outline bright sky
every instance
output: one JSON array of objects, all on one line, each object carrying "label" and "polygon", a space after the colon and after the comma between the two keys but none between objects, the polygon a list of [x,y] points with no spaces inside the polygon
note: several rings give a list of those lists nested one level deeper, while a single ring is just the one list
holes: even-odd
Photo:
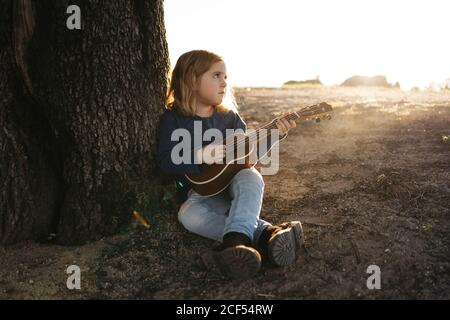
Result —
[{"label": "bright sky", "polygon": [[215,52],[225,58],[231,84],[237,86],[280,86],[284,81],[312,79],[318,76],[326,84],[340,83],[352,75],[386,75],[389,82],[399,81],[402,87],[406,89],[412,86],[427,86],[432,82],[441,82],[450,77],[450,0],[252,0],[165,0],[165,21],[172,68],[181,54],[194,49],[203,49]]}]

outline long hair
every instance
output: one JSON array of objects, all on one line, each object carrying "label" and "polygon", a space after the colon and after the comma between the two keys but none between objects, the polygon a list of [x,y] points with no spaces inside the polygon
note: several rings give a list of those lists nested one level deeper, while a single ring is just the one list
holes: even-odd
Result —
[{"label": "long hair", "polygon": [[[165,107],[170,110],[174,109],[183,115],[188,116],[194,116],[196,112],[196,106],[197,102],[195,90],[202,75],[210,69],[213,64],[223,60],[223,58],[211,52],[203,50],[196,50],[187,52],[180,56],[170,78],[170,83],[167,94]],[[218,111],[225,112],[229,110],[233,110],[237,111],[237,107],[231,89],[227,85],[226,95],[223,103],[218,105],[214,106]]]}]

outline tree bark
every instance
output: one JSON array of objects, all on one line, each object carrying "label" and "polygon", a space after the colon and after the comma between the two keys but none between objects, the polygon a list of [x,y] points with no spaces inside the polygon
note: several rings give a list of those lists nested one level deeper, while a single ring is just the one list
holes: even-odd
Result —
[{"label": "tree bark", "polygon": [[[0,151],[1,194],[0,199],[0,243],[7,244],[26,239],[44,240],[50,232],[56,232],[58,243],[77,244],[113,234],[129,223],[133,210],[158,202],[155,158],[159,117],[163,110],[169,60],[164,28],[162,0],[124,0],[106,1],[84,0],[73,1],[59,0],[9,0],[0,10]],[[70,30],[66,27],[67,7],[74,4],[81,8],[81,30]]]}]

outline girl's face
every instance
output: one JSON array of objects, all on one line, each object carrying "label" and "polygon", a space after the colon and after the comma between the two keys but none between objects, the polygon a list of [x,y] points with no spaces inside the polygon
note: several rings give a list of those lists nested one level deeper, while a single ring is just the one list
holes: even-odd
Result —
[{"label": "girl's face", "polygon": [[218,61],[212,65],[210,69],[201,76],[196,90],[198,104],[205,106],[212,106],[219,105],[222,101],[224,97],[227,84],[226,82],[227,76],[225,63],[222,61]]}]

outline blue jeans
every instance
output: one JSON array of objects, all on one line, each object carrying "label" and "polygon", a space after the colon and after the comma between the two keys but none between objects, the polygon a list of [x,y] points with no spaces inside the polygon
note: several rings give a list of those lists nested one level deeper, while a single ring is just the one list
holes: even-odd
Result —
[{"label": "blue jeans", "polygon": [[263,198],[264,186],[263,176],[254,168],[240,170],[234,177],[230,185],[224,190],[218,194],[212,197],[200,195],[191,189],[188,194],[188,198],[181,206],[178,213],[178,219],[181,223],[188,231],[213,240],[222,241],[223,235],[230,232],[237,232],[242,233],[248,236],[256,247],[260,235],[263,229],[271,224],[259,218]]}]

